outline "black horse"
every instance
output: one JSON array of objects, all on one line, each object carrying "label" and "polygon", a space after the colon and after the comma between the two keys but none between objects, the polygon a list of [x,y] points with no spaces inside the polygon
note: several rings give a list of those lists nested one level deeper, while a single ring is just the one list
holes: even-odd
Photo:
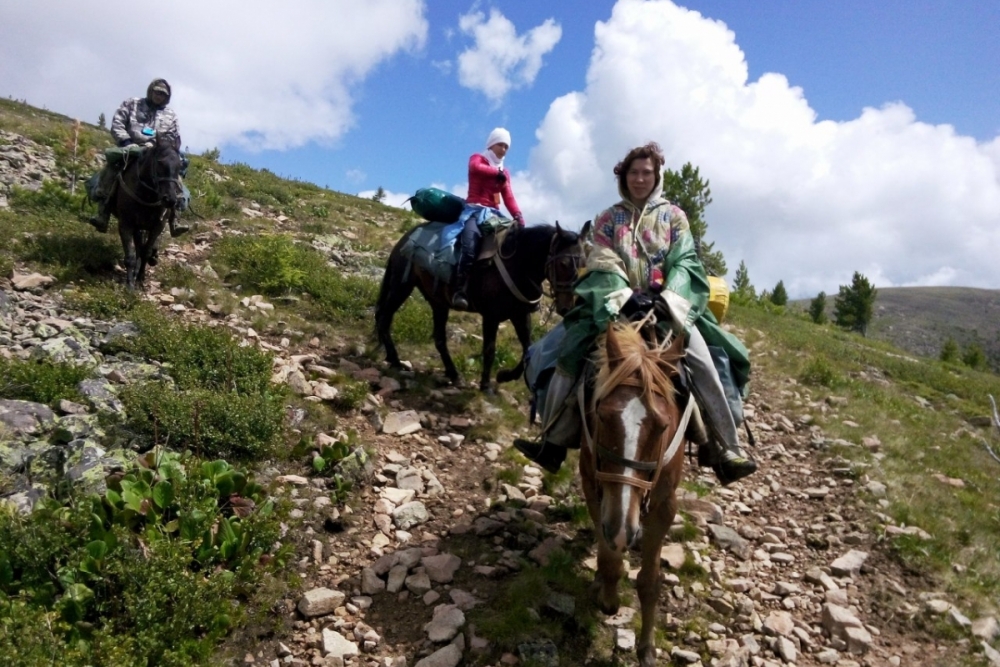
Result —
[{"label": "black horse", "polygon": [[[471,312],[478,312],[483,318],[482,372],[479,389],[489,391],[492,365],[495,357],[497,332],[501,322],[511,320],[522,348],[521,359],[515,368],[499,370],[496,380],[501,383],[519,378],[524,368],[524,356],[531,342],[531,313],[536,309],[543,292],[542,283],[547,279],[552,287],[556,310],[563,315],[573,304],[573,286],[584,257],[584,247],[580,239],[586,235],[586,227],[580,234],[559,228],[558,222],[556,226],[540,225],[513,229],[506,234],[494,255],[475,264],[470,277],[467,292]],[[389,255],[376,307],[374,334],[379,346],[385,348],[387,362],[394,367],[402,366],[391,336],[392,319],[416,286],[431,306],[434,326],[433,339],[444,364],[447,377],[454,385],[462,382],[447,348],[446,326],[451,307],[452,285],[435,277],[402,255],[401,250],[415,230],[411,230],[397,242]]]},{"label": "black horse", "polygon": [[182,194],[180,175],[182,167],[182,159],[177,146],[177,137],[170,135],[159,135],[152,147],[144,149],[137,159],[132,152],[128,153],[126,165],[119,175],[109,206],[110,211],[119,221],[118,229],[125,257],[127,286],[131,289],[143,286],[146,268],[169,216],[171,222],[176,216],[176,206]]}]

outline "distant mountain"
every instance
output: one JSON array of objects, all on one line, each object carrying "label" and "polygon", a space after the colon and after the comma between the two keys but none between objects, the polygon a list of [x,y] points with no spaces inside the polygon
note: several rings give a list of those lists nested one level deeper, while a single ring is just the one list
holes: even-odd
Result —
[{"label": "distant mountain", "polygon": [[[1000,290],[994,290],[959,287],[924,287],[876,288],[877,294],[873,321],[867,331],[870,338],[886,341],[914,354],[937,358],[945,341],[950,337],[955,340],[961,352],[974,341],[981,346],[994,372],[1000,372]],[[828,313],[832,319],[836,293],[828,296]],[[795,301],[797,307],[808,308],[809,300]]]}]

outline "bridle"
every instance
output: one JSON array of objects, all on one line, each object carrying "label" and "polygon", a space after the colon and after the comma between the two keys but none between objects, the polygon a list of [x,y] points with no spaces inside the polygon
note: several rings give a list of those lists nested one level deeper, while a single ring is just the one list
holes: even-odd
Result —
[{"label": "bridle", "polygon": [[[599,419],[595,427],[595,431],[592,435],[587,418],[585,390],[585,382],[579,382],[577,398],[582,420],[585,444],[591,457],[596,481],[630,485],[639,489],[642,494],[642,513],[647,512],[649,499],[648,492],[657,485],[662,471],[680,450],[694,406],[693,398],[689,397],[673,435],[668,443],[669,423],[659,439],[653,460],[643,461],[626,458],[596,442],[600,425]],[[647,480],[622,474],[601,472],[600,467],[601,460],[640,472],[652,473],[652,478]],[[646,386],[634,378],[626,378],[617,383],[612,389],[622,385],[637,387],[645,391],[649,391],[668,400],[672,397],[667,396],[656,386]],[[596,415],[600,400],[595,397],[591,402],[590,413]],[[642,322],[646,322],[652,314],[651,311]]]},{"label": "bridle", "polygon": [[[180,183],[179,177],[163,176],[158,175],[156,152],[157,146],[146,149],[139,159],[138,170],[138,184],[143,188],[153,193],[157,198],[154,202],[146,201],[142,198],[127,185],[124,179],[124,174],[128,166],[128,151],[126,155],[126,165],[117,176],[119,185],[133,201],[142,206],[153,208],[163,207],[167,206],[160,194],[159,185],[164,182],[175,182]],[[142,174],[142,168],[145,160],[153,161],[151,166],[153,185],[147,183]]]},{"label": "bridle", "polygon": [[[567,245],[563,250],[555,253],[559,236],[558,230],[550,241],[549,250],[544,268],[544,276],[552,288],[552,292],[549,296],[554,299],[556,294],[560,291],[569,291],[575,283],[578,270],[584,260],[581,246],[579,240],[574,244]],[[516,286],[505,265],[503,260],[512,258],[516,252],[517,237],[514,238],[515,249],[505,258],[502,252],[503,240],[500,241],[497,253],[494,257],[496,266],[504,282],[513,295],[521,302],[531,305],[538,304],[545,293],[543,286],[529,280],[533,292],[537,292],[538,296],[533,298],[526,297]],[[557,262],[570,262],[572,266],[571,278],[560,279]],[[572,252],[573,248],[581,248],[580,252]]]}]

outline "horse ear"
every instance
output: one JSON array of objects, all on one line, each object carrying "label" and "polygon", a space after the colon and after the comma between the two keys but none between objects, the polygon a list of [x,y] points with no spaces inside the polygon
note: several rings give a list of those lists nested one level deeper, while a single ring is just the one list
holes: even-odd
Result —
[{"label": "horse ear", "polygon": [[620,364],[623,358],[623,351],[616,332],[616,327],[612,322],[607,329],[605,345],[606,349],[606,356],[609,368],[615,368]]},{"label": "horse ear", "polygon": [[589,236],[591,229],[592,224],[592,220],[587,220],[584,224],[579,234],[580,238],[585,238]]}]

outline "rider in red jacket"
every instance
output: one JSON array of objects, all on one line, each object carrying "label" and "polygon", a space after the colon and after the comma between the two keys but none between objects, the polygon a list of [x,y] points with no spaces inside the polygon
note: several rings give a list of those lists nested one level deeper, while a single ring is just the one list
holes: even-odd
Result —
[{"label": "rider in red jacket", "polygon": [[[496,128],[490,134],[487,140],[487,149],[481,153],[474,154],[469,158],[468,172],[469,188],[466,204],[498,209],[502,200],[512,217],[520,227],[524,225],[523,217],[514,197],[508,173],[503,164],[504,158],[510,147],[510,134],[505,128]],[[461,253],[456,281],[458,288],[452,299],[453,306],[457,308],[468,308],[468,302],[465,294],[476,251],[476,241],[479,234],[475,216],[468,216],[461,237]]]}]

